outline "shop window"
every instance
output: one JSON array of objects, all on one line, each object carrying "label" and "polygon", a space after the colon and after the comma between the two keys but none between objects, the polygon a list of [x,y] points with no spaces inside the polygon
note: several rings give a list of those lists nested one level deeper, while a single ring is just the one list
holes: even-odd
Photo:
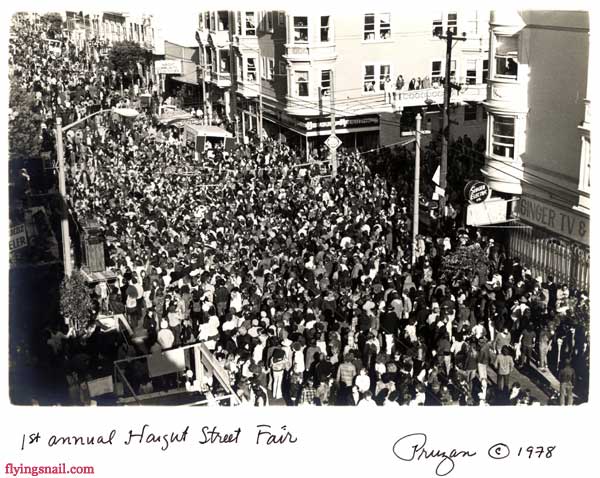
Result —
[{"label": "shop window", "polygon": [[492,118],[492,128],[493,132],[492,139],[492,150],[493,154],[500,157],[514,159],[515,127],[515,118],[495,115]]},{"label": "shop window", "polygon": [[331,70],[322,70],[321,73],[321,95],[324,96],[329,96],[331,92]]},{"label": "shop window", "polygon": [[320,19],[320,41],[323,42],[329,42],[330,40],[330,16],[321,16]]},{"label": "shop window", "polygon": [[293,18],[294,38],[294,42],[308,42],[308,17],[304,16],[294,16]]},{"label": "shop window", "polygon": [[518,60],[518,35],[510,36],[502,36],[496,35],[495,63],[496,67],[495,75],[499,77],[511,79],[517,79],[518,67],[517,58]]},{"label": "shop window", "polygon": [[309,96],[309,79],[308,75],[309,75],[308,71],[296,71],[296,90],[297,96],[301,97],[305,97]]}]

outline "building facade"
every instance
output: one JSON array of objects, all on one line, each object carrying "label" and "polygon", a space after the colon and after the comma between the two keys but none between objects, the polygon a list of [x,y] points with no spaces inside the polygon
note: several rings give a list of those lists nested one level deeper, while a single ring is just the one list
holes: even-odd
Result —
[{"label": "building facade", "polygon": [[[473,11],[449,11],[431,14],[394,11],[341,15],[333,12],[307,13],[300,9],[292,11],[208,11],[200,13],[196,38],[200,47],[199,80],[205,87],[205,98],[215,116],[234,122],[239,133],[256,130],[261,110],[264,134],[283,139],[308,151],[320,146],[330,133],[331,113],[335,113],[336,134],[345,145],[364,149],[399,142],[402,130],[414,130],[414,116],[427,108],[425,128],[433,126],[443,103],[442,79],[444,75],[446,43],[437,36],[449,29],[468,40],[458,42],[453,49],[451,69],[454,82],[461,84],[461,90],[452,93],[453,117],[460,124],[450,132],[452,136],[468,133],[476,139],[485,133],[485,112],[481,104],[485,98],[488,64],[488,13]],[[401,75],[404,83],[402,90],[395,88]],[[409,89],[412,80],[422,88]]]},{"label": "building facade", "polygon": [[483,172],[495,195],[511,199],[514,223],[509,234],[510,252],[529,265],[534,274],[553,274],[556,280],[587,289],[589,285],[589,224],[591,147],[589,131],[591,122],[589,95],[589,16],[586,12],[546,11],[492,12],[490,16],[490,46],[488,94],[485,106],[488,112],[486,162]]}]

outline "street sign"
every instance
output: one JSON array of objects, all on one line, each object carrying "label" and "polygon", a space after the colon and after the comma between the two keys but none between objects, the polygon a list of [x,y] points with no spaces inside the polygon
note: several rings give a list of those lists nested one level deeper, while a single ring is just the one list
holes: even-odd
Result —
[{"label": "street sign", "polygon": [[475,180],[470,180],[465,186],[464,191],[465,197],[470,204],[479,204],[487,200],[491,194],[491,190],[488,185],[481,181]]},{"label": "street sign", "polygon": [[325,141],[325,145],[332,151],[337,150],[342,143],[342,142],[335,134],[331,134]]}]

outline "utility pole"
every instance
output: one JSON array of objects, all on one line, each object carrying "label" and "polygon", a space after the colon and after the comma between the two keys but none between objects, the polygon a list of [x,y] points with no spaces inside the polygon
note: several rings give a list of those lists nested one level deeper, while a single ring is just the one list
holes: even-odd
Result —
[{"label": "utility pole", "polygon": [[[330,129],[330,133],[333,138],[335,136],[336,122],[335,108],[334,87],[334,71],[332,68],[331,73],[330,92]],[[332,172],[332,177],[336,178],[338,166],[337,157],[337,148],[333,148],[330,152],[331,156]]]},{"label": "utility pole", "polygon": [[258,64],[257,68],[258,76],[257,74],[259,103],[258,116],[258,123],[257,127],[259,136],[259,144],[262,149],[263,143],[263,109],[262,86],[262,67],[261,69],[262,58],[259,53],[257,56],[257,62]]},{"label": "utility pole", "polygon": [[[62,119],[59,115],[56,120],[56,145],[58,165],[59,192],[62,200],[66,206],[66,185],[65,170],[62,132]],[[61,218],[61,230],[63,253],[64,273],[66,277],[70,277],[72,272],[70,236],[69,231],[68,214],[65,210],[65,215]]]},{"label": "utility pole", "polygon": [[444,191],[440,196],[439,207],[440,218],[446,218],[446,191],[447,183],[446,179],[447,175],[448,145],[450,134],[449,120],[451,89],[454,88],[459,90],[460,86],[450,83],[451,69],[452,45],[453,40],[465,41],[467,37],[455,37],[451,29],[447,29],[446,36],[440,35],[439,38],[446,40],[446,57],[444,87],[444,104],[442,114],[443,121],[442,126],[442,150],[440,168],[440,188]]},{"label": "utility pole", "polygon": [[419,233],[419,207],[420,185],[420,146],[421,124],[421,114],[419,113],[416,117],[416,123],[415,140],[416,144],[415,151],[415,161],[414,184],[413,216],[412,251],[412,265],[416,264],[417,237]]}]

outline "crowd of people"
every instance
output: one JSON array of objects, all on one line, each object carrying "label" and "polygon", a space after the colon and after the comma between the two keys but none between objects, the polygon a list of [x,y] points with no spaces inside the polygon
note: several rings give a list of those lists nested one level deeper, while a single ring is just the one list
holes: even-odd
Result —
[{"label": "crowd of people", "polygon": [[[589,350],[587,296],[547,277],[533,277],[527,267],[477,230],[457,229],[454,223],[418,238],[416,263],[412,263],[410,191],[401,191],[376,170],[376,157],[341,149],[335,177],[326,163],[307,161],[304,154],[279,141],[253,139],[227,152],[216,146],[199,157],[177,128],[161,126],[150,112],[143,112],[134,120],[91,121],[64,139],[68,169],[67,190],[76,219],[97,221],[105,232],[107,267],[117,279],[92,291],[95,305],[90,312],[90,333],[85,342],[55,329],[47,336],[53,357],[88,354],[88,361],[68,374],[75,402],[89,367],[102,366],[101,359],[115,353],[120,358],[164,351],[187,344],[203,342],[222,366],[242,404],[353,405],[359,406],[540,404],[543,398],[513,380],[513,371],[530,363],[553,370],[561,378],[561,402],[573,403],[572,389],[586,373]],[[83,61],[68,52],[57,58],[45,55],[37,26],[26,23],[20,26],[10,60],[15,78],[37,95],[48,124],[58,116],[79,117],[100,101],[103,107],[123,102],[93,57]],[[139,348],[120,341],[113,352],[94,351],[98,314],[123,314],[133,330],[144,330],[145,340]],[[486,258],[483,268],[449,274],[444,266],[446,257],[465,247],[480,251]],[[127,376],[137,394],[151,389],[152,379],[131,373]],[[182,164],[194,174],[176,173]]]}]

